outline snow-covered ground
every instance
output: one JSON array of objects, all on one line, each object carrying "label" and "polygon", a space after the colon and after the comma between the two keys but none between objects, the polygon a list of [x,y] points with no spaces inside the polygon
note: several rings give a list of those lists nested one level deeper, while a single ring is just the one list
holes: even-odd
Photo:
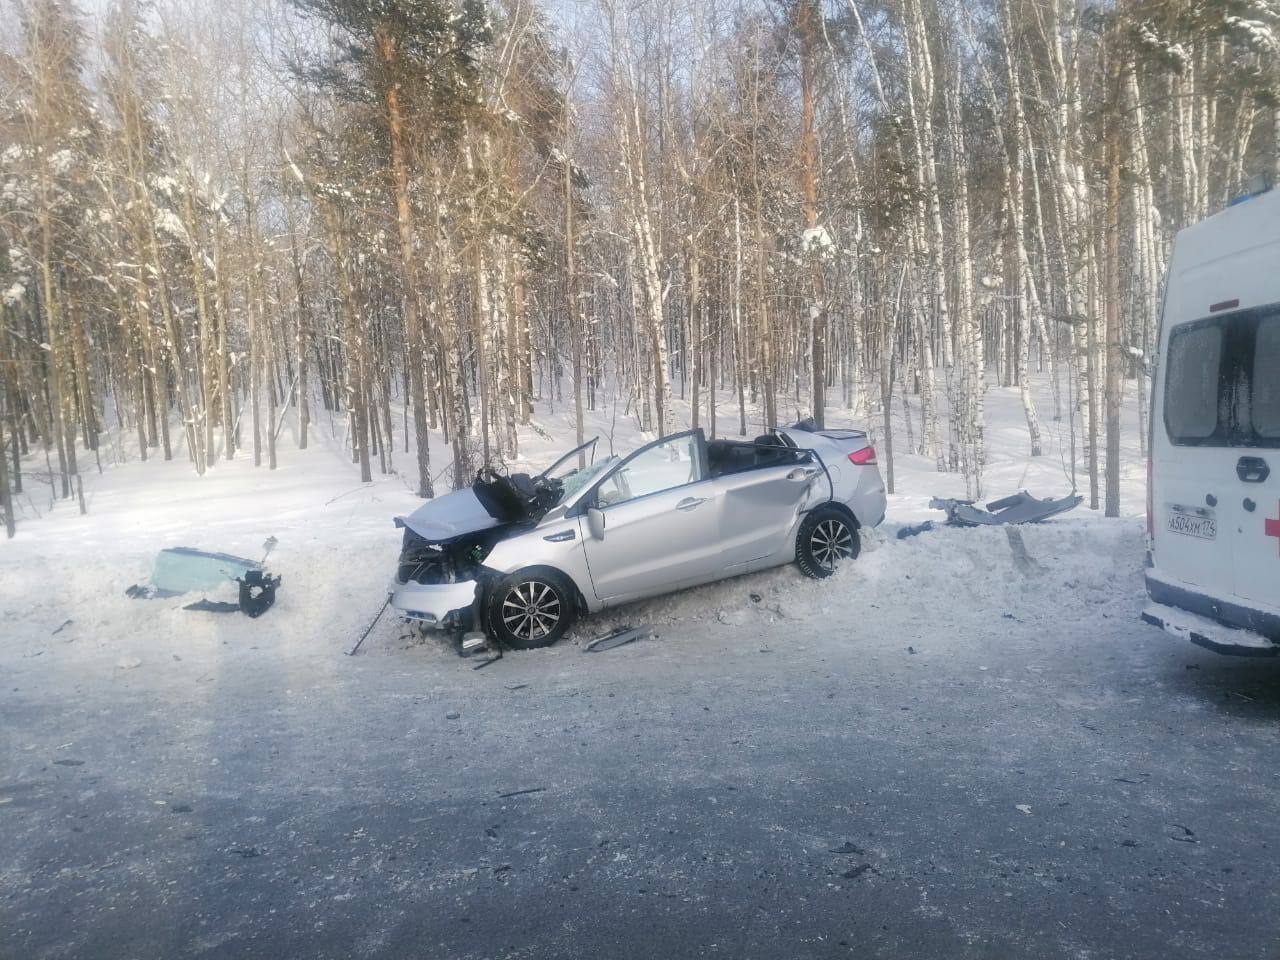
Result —
[{"label": "snow-covered ground", "polygon": [[[377,610],[397,557],[400,535],[391,522],[420,503],[411,489],[412,456],[398,453],[395,473],[362,485],[341,443],[341,423],[314,422],[310,450],[298,451],[286,425],[276,471],[254,466],[246,453],[197,477],[183,458],[167,463],[128,457],[127,438],[116,438],[102,450],[103,472],[84,474],[88,515],[80,516],[73,502],[52,504],[31,457],[18,537],[0,545],[0,612],[6,625],[0,664],[19,671],[31,658],[43,657],[42,673],[57,666],[109,670],[121,663],[168,661],[171,653],[194,657],[217,647],[220,659],[268,636],[275,652],[305,652],[323,663],[350,641]],[[258,558],[268,535],[279,540],[268,567],[284,576],[276,607],[259,622],[182,610],[191,597],[145,601],[126,599],[125,588],[146,581],[157,550],[180,545]],[[870,538],[868,558],[844,576],[856,590],[807,585],[787,570],[766,576],[768,587],[793,606],[875,602],[879,571],[889,573],[926,549],[945,564],[947,533],[931,535],[925,546],[893,540],[897,527],[940,515],[926,506],[932,496],[964,496],[963,478],[937,472],[932,462],[914,454],[895,456],[896,486],[880,536]],[[1046,454],[1029,457],[1025,423],[1016,391],[996,388],[988,396],[989,462],[984,480],[989,499],[1026,488],[1043,497],[1070,492],[1067,422],[1045,418]],[[1127,409],[1121,501],[1126,519],[1106,523],[1083,507],[1054,526],[1081,544],[1127,544],[1126,563],[1138,565],[1138,516],[1144,508],[1144,469],[1137,452],[1136,413]],[[725,584],[664,599],[619,614],[625,617],[731,620],[748,614],[740,584]],[[572,411],[561,404],[554,413],[542,407],[532,427],[522,431],[521,455],[530,466],[542,466],[573,444]],[[590,430],[621,453],[646,440],[630,417],[608,406],[591,414]],[[376,657],[395,644],[396,626],[388,621],[372,636],[368,652]],[[1002,535],[983,538],[995,545],[982,563],[1005,564],[1009,552]],[[722,434],[738,424],[731,396],[724,396],[718,421]],[[938,569],[938,576],[965,573],[967,589],[989,589],[971,570]],[[433,443],[434,470],[448,465],[447,447]],[[833,406],[828,413],[832,426],[850,423],[847,412]],[[1037,390],[1042,415],[1052,409],[1046,383]],[[905,447],[905,431],[899,414],[897,449]],[[1089,550],[1083,551],[1081,568],[1093,565]]]}]

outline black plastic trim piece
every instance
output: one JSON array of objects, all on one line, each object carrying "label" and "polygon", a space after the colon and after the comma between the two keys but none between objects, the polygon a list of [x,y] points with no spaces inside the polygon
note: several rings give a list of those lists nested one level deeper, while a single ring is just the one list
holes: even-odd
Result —
[{"label": "black plastic trim piece", "polygon": [[1249,483],[1265,483],[1271,472],[1267,461],[1259,457],[1249,456],[1242,456],[1237,463],[1237,475],[1242,482]]}]

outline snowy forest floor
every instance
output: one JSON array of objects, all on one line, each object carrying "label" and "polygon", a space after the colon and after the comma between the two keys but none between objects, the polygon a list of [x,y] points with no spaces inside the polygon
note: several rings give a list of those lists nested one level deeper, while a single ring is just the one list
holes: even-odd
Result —
[{"label": "snowy forest floor", "polygon": [[[0,548],[0,957],[677,957],[1141,957],[1260,956],[1280,937],[1279,796],[1280,665],[1225,659],[1173,641],[1141,623],[1143,468],[1128,411],[1121,520],[1107,521],[1084,510],[1022,532],[1032,563],[1018,563],[1002,530],[940,530],[899,542],[893,530],[929,516],[929,496],[963,494],[963,482],[916,456],[900,456],[888,520],[856,563],[818,584],[787,568],[669,597],[587,621],[556,648],[513,655],[477,673],[448,647],[383,621],[356,659],[341,655],[380,605],[400,542],[390,520],[418,502],[397,475],[363,486],[337,441],[317,438],[304,454],[284,440],[274,473],[239,460],[196,479],[186,465],[128,462],[87,478],[88,517],[60,503]],[[146,578],[156,549],[179,544],[255,556],[267,534],[281,540],[269,566],[285,576],[277,605],[259,621],[182,611],[185,600],[129,601],[123,589]],[[1025,487],[1044,497],[1069,490],[1051,420],[1045,457],[1029,461],[1016,391],[991,390],[989,498]],[[585,656],[583,642],[620,621],[656,623],[660,639]],[[566,443],[568,414],[543,412],[526,448],[535,465]],[[615,445],[625,451],[641,438],[620,415]]]}]

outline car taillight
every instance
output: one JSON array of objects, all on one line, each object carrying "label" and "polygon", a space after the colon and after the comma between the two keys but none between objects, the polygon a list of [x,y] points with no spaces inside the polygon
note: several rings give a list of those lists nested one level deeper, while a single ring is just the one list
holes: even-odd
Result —
[{"label": "car taillight", "polygon": [[867,446],[848,455],[848,459],[854,464],[859,466],[872,465],[877,465],[877,454],[874,446]]}]

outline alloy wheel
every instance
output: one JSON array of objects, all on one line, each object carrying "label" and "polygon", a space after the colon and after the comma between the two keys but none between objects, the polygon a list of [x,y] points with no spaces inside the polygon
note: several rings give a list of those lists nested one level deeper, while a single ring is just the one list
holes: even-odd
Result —
[{"label": "alloy wheel", "polygon": [[559,624],[562,615],[560,597],[550,585],[539,581],[531,580],[515,585],[503,600],[502,613],[505,628],[521,641],[534,641],[546,636]]},{"label": "alloy wheel", "polygon": [[810,548],[815,559],[827,570],[833,570],[837,562],[853,556],[853,538],[846,524],[837,519],[823,520],[814,529],[810,539]]}]

